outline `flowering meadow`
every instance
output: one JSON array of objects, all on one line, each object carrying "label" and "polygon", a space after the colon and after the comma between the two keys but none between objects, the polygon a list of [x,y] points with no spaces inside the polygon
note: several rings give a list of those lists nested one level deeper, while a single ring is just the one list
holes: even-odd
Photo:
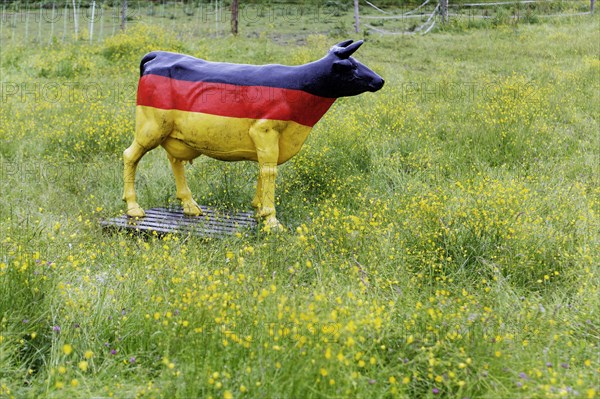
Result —
[{"label": "flowering meadow", "polygon": [[[596,16],[545,24],[498,26],[493,29],[443,30],[424,36],[369,37],[355,56],[386,79],[382,91],[339,100],[312,131],[301,153],[281,167],[277,180],[278,216],[287,229],[279,234],[245,231],[222,240],[180,235],[150,236],[103,232],[99,221],[122,213],[122,151],[132,142],[139,59],[153,49],[178,51],[214,61],[298,64],[318,59],[341,38],[313,35],[287,42],[267,36],[181,40],[176,34],[139,22],[123,33],[91,45],[87,40],[41,47],[12,42],[1,49],[0,185],[0,398],[599,398],[600,278],[598,268],[600,228],[599,142],[600,64],[598,45],[599,20]],[[254,163],[225,163],[203,157],[186,166],[190,187],[199,203],[231,210],[249,210],[258,168]],[[159,148],[145,155],[138,168],[137,197],[144,208],[176,204],[174,180],[165,153]]]}]

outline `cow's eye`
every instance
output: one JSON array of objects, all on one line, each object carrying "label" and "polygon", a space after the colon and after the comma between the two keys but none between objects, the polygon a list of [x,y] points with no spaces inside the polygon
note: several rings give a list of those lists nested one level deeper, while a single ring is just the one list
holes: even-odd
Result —
[{"label": "cow's eye", "polygon": [[348,60],[339,60],[333,63],[333,70],[342,73],[346,73],[355,69],[355,65]]}]

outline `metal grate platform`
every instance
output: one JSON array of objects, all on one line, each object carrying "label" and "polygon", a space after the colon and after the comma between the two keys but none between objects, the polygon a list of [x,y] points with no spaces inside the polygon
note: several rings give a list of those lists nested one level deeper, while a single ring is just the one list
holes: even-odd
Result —
[{"label": "metal grate platform", "polygon": [[200,206],[204,214],[196,217],[183,215],[183,208],[154,208],[145,210],[146,214],[145,218],[132,218],[124,215],[99,222],[103,228],[109,230],[127,230],[138,233],[156,233],[160,235],[171,234],[192,234],[207,237],[222,237],[234,234],[243,230],[256,230],[257,223],[252,212],[228,212],[205,206]]}]

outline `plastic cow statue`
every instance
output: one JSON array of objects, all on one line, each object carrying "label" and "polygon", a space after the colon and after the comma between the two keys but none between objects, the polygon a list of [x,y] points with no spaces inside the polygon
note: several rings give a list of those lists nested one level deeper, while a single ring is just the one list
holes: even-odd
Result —
[{"label": "plastic cow statue", "polygon": [[193,198],[184,175],[184,163],[202,155],[225,161],[249,160],[259,162],[259,173],[256,194],[252,202],[258,218],[263,219],[266,229],[281,228],[276,216],[274,195],[277,167],[298,153],[312,128],[339,97],[358,95],[367,91],[374,92],[382,88],[385,80],[351,56],[364,42],[347,40],[332,47],[324,58],[301,66],[268,65],[252,65],[210,62],[185,55],[166,52],[151,52],[141,60],[137,99],[135,135],[132,145],[124,151],[124,200],[127,204],[127,214],[132,217],[144,217],[145,213],[136,200],[134,183],[137,164],[144,154],[160,145],[166,150],[175,177],[177,198],[181,199],[185,215],[201,215],[201,209]]}]

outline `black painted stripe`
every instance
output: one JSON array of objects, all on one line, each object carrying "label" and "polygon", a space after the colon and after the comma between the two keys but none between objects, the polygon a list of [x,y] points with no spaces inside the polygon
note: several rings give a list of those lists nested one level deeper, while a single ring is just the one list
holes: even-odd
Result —
[{"label": "black painted stripe", "polygon": [[[323,63],[315,62],[298,66],[289,66],[274,64],[262,65],[237,64],[217,62],[210,62],[187,55],[168,52],[156,51],[148,54],[143,58],[140,67],[140,76],[151,75],[156,75],[183,81],[220,83],[243,86],[261,86],[304,91],[314,95],[330,98],[337,98],[330,84],[323,79]],[[323,80],[322,84],[314,85],[315,81]]]}]

